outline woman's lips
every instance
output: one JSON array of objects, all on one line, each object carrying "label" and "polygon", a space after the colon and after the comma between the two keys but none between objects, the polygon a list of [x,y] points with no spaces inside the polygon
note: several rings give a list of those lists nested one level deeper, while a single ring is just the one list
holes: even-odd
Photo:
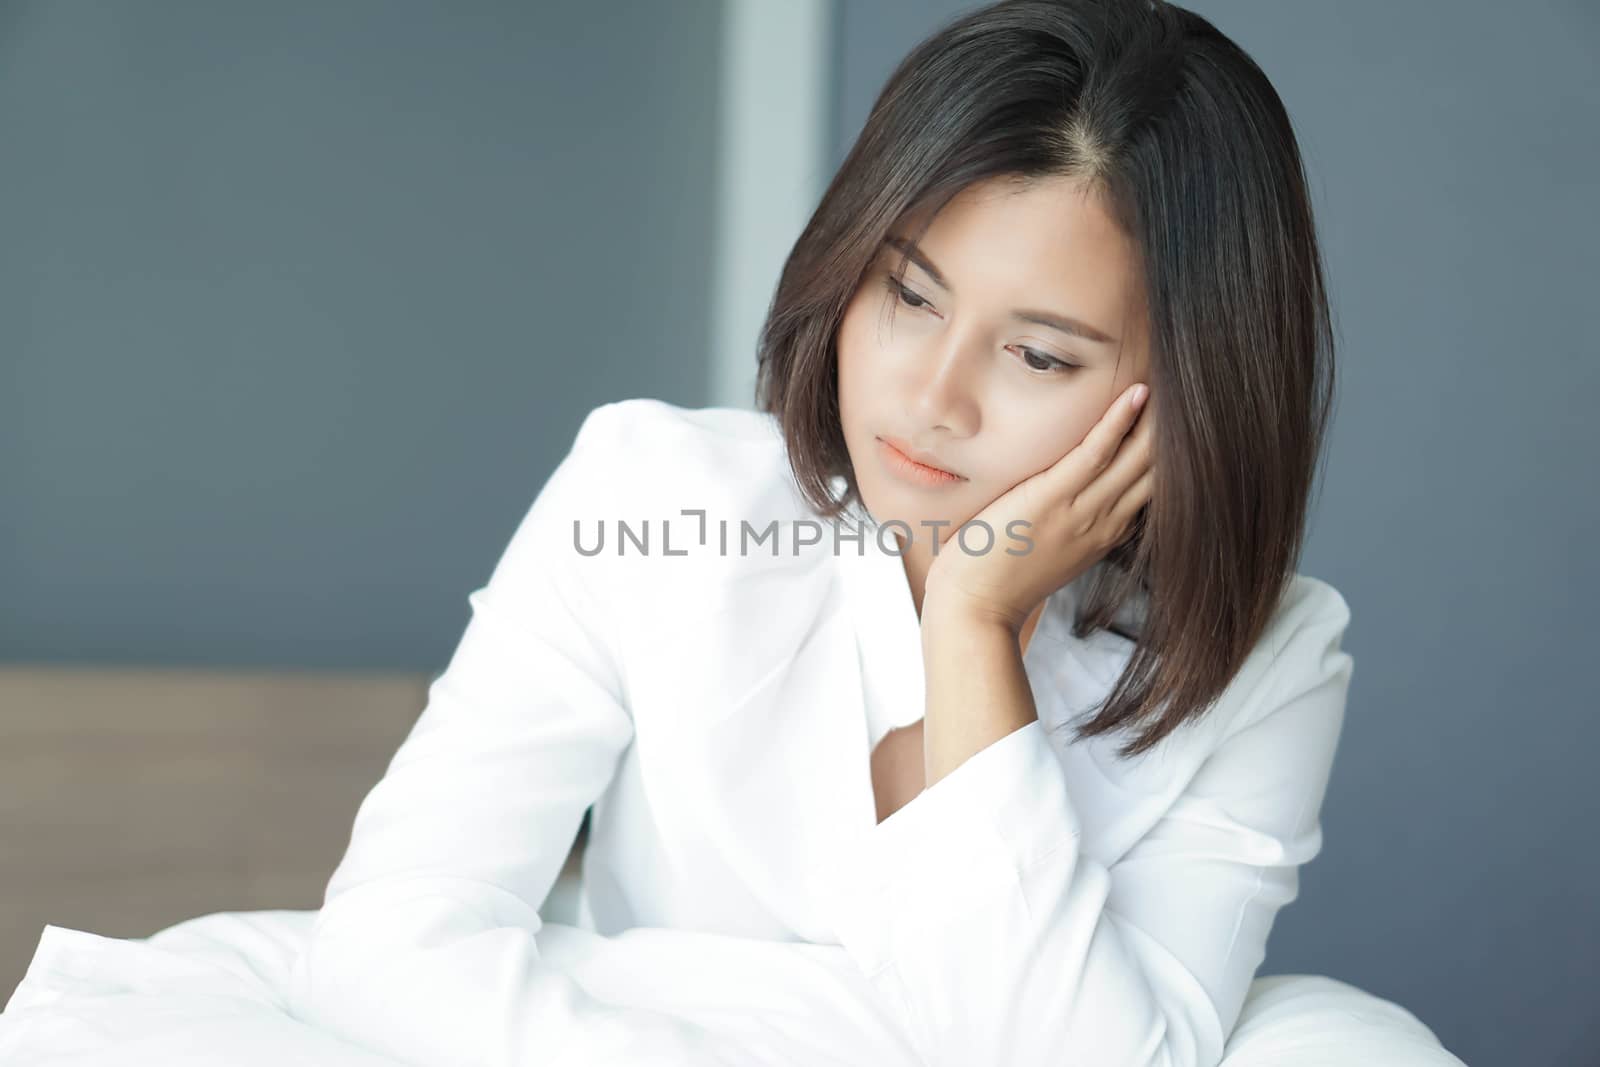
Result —
[{"label": "woman's lips", "polygon": [[905,444],[894,439],[879,437],[876,441],[878,451],[886,469],[893,475],[901,480],[920,487],[931,488],[951,485],[967,480],[958,474],[914,460],[904,452]]}]

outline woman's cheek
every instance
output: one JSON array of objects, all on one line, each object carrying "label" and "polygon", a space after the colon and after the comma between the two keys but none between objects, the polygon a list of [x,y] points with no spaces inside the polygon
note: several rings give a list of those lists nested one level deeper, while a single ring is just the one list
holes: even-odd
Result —
[{"label": "woman's cheek", "polygon": [[1016,484],[1048,469],[1063,458],[1083,435],[1077,432],[1078,419],[1069,419],[1065,434],[1060,421],[1051,426],[1041,427],[1038,433],[1022,436],[1016,453],[1017,462],[1009,483]]}]

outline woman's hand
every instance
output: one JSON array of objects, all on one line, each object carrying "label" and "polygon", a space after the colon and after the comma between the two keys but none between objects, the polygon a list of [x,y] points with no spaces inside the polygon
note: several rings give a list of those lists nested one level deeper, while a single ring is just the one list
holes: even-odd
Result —
[{"label": "woman's hand", "polygon": [[[1030,614],[1044,599],[1088,569],[1125,538],[1138,511],[1150,499],[1152,484],[1152,419],[1139,417],[1149,388],[1140,382],[1119,396],[1081,442],[1051,466],[1014,486],[967,522],[985,523],[994,534],[990,550],[973,555],[962,549],[957,529],[941,542],[926,579],[923,618],[931,611],[1002,623],[1019,635]],[[967,535],[975,550],[990,540],[981,527]],[[1022,519],[1030,525],[1007,526]]]}]

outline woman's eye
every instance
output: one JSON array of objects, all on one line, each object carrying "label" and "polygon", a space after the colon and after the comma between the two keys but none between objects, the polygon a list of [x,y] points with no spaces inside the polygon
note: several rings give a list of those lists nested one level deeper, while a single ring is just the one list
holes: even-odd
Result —
[{"label": "woman's eye", "polygon": [[[1076,369],[1078,365],[1066,362],[1025,347],[1019,347],[1023,363],[1033,371],[1044,374],[1064,373]],[[893,296],[908,307],[917,310],[931,308],[931,304],[917,294],[901,285],[894,274],[890,273],[884,276],[885,286]]]},{"label": "woman's eye", "polygon": [[893,274],[886,275],[885,282],[890,292],[909,307],[916,309],[923,309],[931,306],[928,302],[915,293],[900,285]]},{"label": "woman's eye", "polygon": [[1018,349],[1022,355],[1023,362],[1033,370],[1048,373],[1063,373],[1075,369],[1077,365],[1068,363],[1043,354],[1031,349],[1023,347]]}]

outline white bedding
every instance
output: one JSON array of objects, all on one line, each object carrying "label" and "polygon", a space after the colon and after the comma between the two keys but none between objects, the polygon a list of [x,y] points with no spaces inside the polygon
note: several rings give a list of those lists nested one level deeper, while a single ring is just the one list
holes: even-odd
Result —
[{"label": "white bedding", "polygon": [[[217,913],[187,920],[145,939],[119,939],[47,925],[29,968],[0,1015],[0,1066],[17,1067],[125,1067],[131,1064],[208,1067],[396,1067],[396,1062],[310,1027],[286,1013],[282,991],[316,912],[280,910]],[[654,1009],[617,1015],[626,1025],[607,1033],[571,1035],[561,1049],[561,1063],[651,1065],[916,1067],[915,1057],[882,1016],[868,1009],[872,988],[838,946],[775,942],[663,929],[637,929],[609,939],[568,924],[547,922],[539,936],[547,961],[591,993],[621,1007]],[[1254,981],[1222,1067],[1462,1067],[1423,1023],[1399,1006],[1329,977],[1265,976]],[[674,1024],[694,1023],[699,1043],[690,1042]],[[727,1040],[710,1049],[702,1036],[709,1031]]]}]

